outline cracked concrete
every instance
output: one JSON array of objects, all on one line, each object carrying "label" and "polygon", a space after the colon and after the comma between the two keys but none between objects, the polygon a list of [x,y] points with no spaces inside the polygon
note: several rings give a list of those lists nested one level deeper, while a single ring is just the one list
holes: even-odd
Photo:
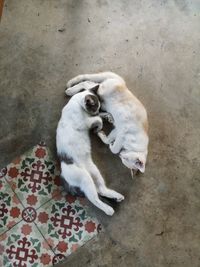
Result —
[{"label": "cracked concrete", "polygon": [[97,237],[68,258],[67,263],[59,266],[125,266],[154,267],[158,266],[195,267],[200,266],[200,225],[200,207],[199,203],[200,189],[200,165],[199,161],[200,147],[200,54],[199,50],[200,42],[199,26],[200,22],[200,1],[178,0],[125,0],[121,1],[101,0],[74,1],[70,0],[45,1],[39,0],[6,0],[0,30],[0,156],[0,168],[10,162],[15,156],[20,155],[43,138],[55,153],[55,131],[62,107],[68,101],[64,96],[65,82],[76,74],[109,70],[116,72],[124,77],[128,86],[147,108],[150,125],[150,141],[148,162],[145,174],[138,176],[131,180],[129,172],[122,166],[119,159],[111,154],[96,137],[92,137],[94,159],[104,175],[109,186],[123,193],[126,197],[125,201],[116,207],[116,214],[111,219],[91,205],[91,211],[99,218],[105,230]]}]

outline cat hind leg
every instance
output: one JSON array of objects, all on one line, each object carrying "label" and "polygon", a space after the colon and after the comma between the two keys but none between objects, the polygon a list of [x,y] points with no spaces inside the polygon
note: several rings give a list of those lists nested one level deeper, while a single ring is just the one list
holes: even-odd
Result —
[{"label": "cat hind leg", "polygon": [[114,190],[107,188],[106,184],[105,183],[104,179],[101,174],[99,170],[95,164],[91,161],[88,164],[89,171],[94,180],[98,193],[102,196],[114,199],[118,202],[122,202],[120,201],[124,200],[124,196],[123,195],[119,193]]},{"label": "cat hind leg", "polygon": [[67,165],[66,163],[62,162],[61,163],[61,174],[68,183],[73,186],[78,186],[84,193],[89,200],[91,202],[97,207],[106,213],[107,215],[112,216],[114,213],[114,209],[99,199],[96,187],[92,178],[89,173],[85,170],[74,164]]}]

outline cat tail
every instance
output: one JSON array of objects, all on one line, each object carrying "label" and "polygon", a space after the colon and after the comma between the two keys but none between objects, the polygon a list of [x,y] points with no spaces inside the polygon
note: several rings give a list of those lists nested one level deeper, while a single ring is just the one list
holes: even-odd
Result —
[{"label": "cat tail", "polygon": [[124,82],[123,78],[116,74],[112,72],[100,72],[102,73],[92,74],[87,74],[79,75],[70,80],[67,84],[67,88],[71,87],[80,83],[80,82],[89,81],[97,83],[101,83],[108,79],[117,79],[118,81],[122,81],[124,84]]}]

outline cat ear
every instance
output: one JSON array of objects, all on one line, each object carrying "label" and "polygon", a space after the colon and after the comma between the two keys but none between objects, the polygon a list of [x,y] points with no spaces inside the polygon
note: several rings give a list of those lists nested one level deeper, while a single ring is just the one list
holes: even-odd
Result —
[{"label": "cat ear", "polygon": [[99,84],[96,85],[90,89],[94,94],[97,94],[97,92],[99,88]]},{"label": "cat ear", "polygon": [[142,160],[141,161],[138,157],[135,162],[135,165],[138,170],[142,173],[146,172],[145,171],[145,164]]}]

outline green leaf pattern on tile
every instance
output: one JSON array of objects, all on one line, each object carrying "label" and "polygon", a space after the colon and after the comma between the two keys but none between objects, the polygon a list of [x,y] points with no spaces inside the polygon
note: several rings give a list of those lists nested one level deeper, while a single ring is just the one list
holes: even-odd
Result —
[{"label": "green leaf pattern on tile", "polygon": [[54,231],[54,228],[52,224],[49,224],[48,229],[48,234],[50,234],[53,229]]},{"label": "green leaf pattern on tile", "polygon": [[4,201],[8,206],[10,206],[11,200],[11,196],[10,196],[7,194],[5,194]]},{"label": "green leaf pattern on tile", "polygon": [[73,236],[69,238],[69,242],[77,242],[79,241],[75,238],[74,234]]},{"label": "green leaf pattern on tile", "polygon": [[11,234],[13,235],[10,236],[12,237],[14,241],[16,241],[20,239],[20,235]]},{"label": "green leaf pattern on tile", "polygon": [[38,242],[37,246],[35,246],[36,251],[39,253],[40,252],[41,244],[38,239],[39,244]]},{"label": "green leaf pattern on tile", "polygon": [[75,204],[75,209],[78,213],[80,210],[83,210],[83,207],[77,206]]},{"label": "green leaf pattern on tile", "polygon": [[0,226],[4,226],[5,226],[8,219],[8,217],[6,216],[2,218],[3,224],[3,225],[0,224]]},{"label": "green leaf pattern on tile", "polygon": [[26,160],[24,159],[21,164],[21,168],[24,169],[29,166],[26,164]]},{"label": "green leaf pattern on tile", "polygon": [[59,237],[59,236],[57,232],[55,232],[49,235],[52,237],[55,237],[57,240]]},{"label": "green leaf pattern on tile", "polygon": [[84,231],[79,231],[79,232],[75,234],[78,236],[79,240],[81,239],[83,232]]},{"label": "green leaf pattern on tile", "polygon": [[24,181],[21,179],[19,179],[18,182],[18,188],[20,188],[23,184],[24,186]]},{"label": "green leaf pattern on tile", "polygon": [[27,192],[27,194],[29,190],[28,189],[26,185],[25,186],[21,188],[22,193],[23,192]]},{"label": "green leaf pattern on tile", "polygon": [[83,220],[85,220],[87,218],[85,210],[80,214],[79,213],[79,217]]}]

